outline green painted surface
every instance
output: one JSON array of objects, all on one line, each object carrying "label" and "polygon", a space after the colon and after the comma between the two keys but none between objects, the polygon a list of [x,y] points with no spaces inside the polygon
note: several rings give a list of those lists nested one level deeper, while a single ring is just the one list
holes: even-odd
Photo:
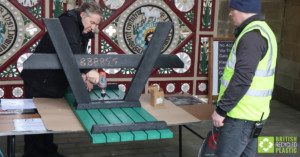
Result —
[{"label": "green painted surface", "polygon": [[[161,130],[132,131],[130,132],[107,133],[101,134],[91,134],[91,129],[93,125],[98,124],[106,124],[129,123],[139,122],[154,121],[158,121],[154,117],[141,107],[127,108],[102,109],[78,110],[76,110],[73,104],[74,102],[74,98],[72,93],[73,92],[69,91],[65,93],[65,97],[68,102],[88,134],[91,138],[93,143],[105,143],[129,141],[147,140],[148,139],[173,138],[173,133],[169,129]],[[106,94],[104,100],[115,99],[123,99],[125,94],[119,90],[115,89],[113,90],[106,90]],[[89,93],[92,100],[103,100],[101,96],[100,90],[95,90]]]},{"label": "green painted surface", "polygon": [[[110,124],[106,119],[104,115],[99,112],[99,110],[95,109],[89,109],[91,110],[87,110],[90,115],[90,117],[92,117],[96,124]],[[122,138],[116,133],[104,133],[105,137],[106,135],[107,141],[108,142],[120,142],[120,138]]]},{"label": "green painted surface", "polygon": [[[147,111],[140,107],[134,107],[133,110],[134,110],[140,115],[144,118],[145,118],[146,121],[157,121],[156,118],[155,118],[149,113]],[[157,130],[161,135],[160,139],[161,138],[173,138],[173,132],[168,129],[165,129],[161,130]]]},{"label": "green painted surface", "polygon": [[[135,122],[143,122],[147,121],[147,120],[143,118],[140,114],[133,109],[131,108],[123,108],[122,111],[123,109],[125,113],[126,112],[134,121]],[[158,131],[154,130],[146,130],[145,133],[147,134],[147,138],[150,139],[160,139],[160,133]],[[157,121],[156,119],[152,121]]]},{"label": "green painted surface", "polygon": [[[122,109],[118,108],[113,108],[115,109],[111,109],[111,110],[118,118],[119,119],[123,122],[121,123],[134,123],[134,122]],[[133,135],[134,140],[146,140],[147,138],[147,134],[143,131],[133,131],[131,132]]]},{"label": "green painted surface", "polygon": [[85,110],[76,110],[73,104],[74,104],[74,98],[72,93],[70,92],[66,92],[65,97],[65,98],[70,105],[70,106],[75,113],[78,118],[78,120],[79,118],[82,125],[83,125],[86,130],[86,131],[92,140],[92,143],[106,143],[106,136],[103,134],[91,134],[90,130],[92,127],[92,125],[96,124],[91,118],[87,121],[83,121],[84,117],[90,117],[87,111]]},{"label": "green painted surface", "polygon": [[[106,118],[110,124],[113,124],[122,123],[117,117],[111,110],[112,109],[99,109],[100,113],[105,117],[106,117]],[[133,136],[131,132],[119,132],[121,142],[122,141],[133,141]]]}]

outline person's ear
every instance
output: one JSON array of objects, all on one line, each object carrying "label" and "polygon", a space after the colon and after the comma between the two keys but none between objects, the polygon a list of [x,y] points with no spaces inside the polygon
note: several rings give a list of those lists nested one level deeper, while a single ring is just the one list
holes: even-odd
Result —
[{"label": "person's ear", "polygon": [[84,18],[85,14],[85,12],[81,12],[80,14],[81,18]]}]

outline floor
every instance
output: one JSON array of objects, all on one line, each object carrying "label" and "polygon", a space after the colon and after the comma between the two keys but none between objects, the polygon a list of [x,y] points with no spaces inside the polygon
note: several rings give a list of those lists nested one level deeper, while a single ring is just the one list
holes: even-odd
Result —
[{"label": "floor", "polygon": [[[91,144],[87,135],[83,132],[64,134],[55,134],[55,141],[59,146],[59,152],[68,157],[109,157],[113,156],[124,157],[178,157],[179,144],[178,139],[178,126],[169,127],[174,133],[174,138],[172,139],[135,142],[120,143],[100,144]],[[300,141],[300,112],[278,101],[274,100],[271,103],[271,114],[260,136],[269,136],[273,137],[278,136],[297,136]],[[197,157],[199,150],[203,141],[186,129],[184,127],[182,131],[183,135],[183,157]],[[204,121],[200,123],[189,125],[190,129],[191,128],[201,135],[205,136],[212,126],[211,121]],[[272,153],[268,154],[264,153],[265,154],[258,153],[256,157],[299,157],[300,153],[296,152],[295,154],[276,154]],[[16,157],[21,157],[23,153],[23,148],[24,144],[23,140],[23,136],[17,136],[16,139],[17,143],[16,148]],[[6,154],[6,137],[0,137],[0,149]],[[300,142],[297,142],[297,150],[300,151]]]}]

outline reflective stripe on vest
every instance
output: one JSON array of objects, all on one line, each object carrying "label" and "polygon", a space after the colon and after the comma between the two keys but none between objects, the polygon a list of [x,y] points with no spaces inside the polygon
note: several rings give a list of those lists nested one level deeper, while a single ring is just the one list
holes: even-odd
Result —
[{"label": "reflective stripe on vest", "polygon": [[[263,77],[272,76],[274,73],[276,68],[270,69],[272,61],[273,49],[272,42],[270,42],[270,55],[268,60],[267,69],[268,70],[263,70],[257,69],[255,73],[255,76],[259,76]],[[232,59],[227,61],[226,66],[231,69],[234,69],[236,62],[236,47],[237,41],[233,46]],[[241,33],[245,32],[256,27],[259,27],[267,36],[269,41],[271,41],[271,39],[269,35],[265,29],[259,25],[253,25]]]},{"label": "reflective stripe on vest", "polygon": [[[258,69],[256,70],[255,75],[255,76],[262,77],[268,77],[274,75],[275,71],[275,68],[271,69],[272,60],[273,50],[272,42],[268,42],[270,43],[270,54],[268,59],[267,66],[266,70]],[[272,93],[273,89],[265,90],[259,90],[249,89],[246,94],[246,95],[258,97],[267,97],[272,95]],[[236,42],[233,46],[233,50],[231,56],[231,61],[229,58],[226,64],[227,67],[233,70],[235,70],[234,69],[236,62],[236,44],[239,42]],[[259,25],[253,25],[241,33],[246,32],[251,29],[258,27],[267,35],[268,39],[268,41],[271,41],[271,39],[269,35],[265,29]],[[226,89],[228,85],[230,83],[222,77],[221,79],[221,83]]]},{"label": "reflective stripe on vest", "polygon": [[[272,95],[272,93],[273,89],[265,90],[258,90],[248,89],[247,93],[245,94],[249,96],[260,97],[267,97]],[[221,79],[221,83],[226,89],[229,83],[228,81],[223,78]]]}]

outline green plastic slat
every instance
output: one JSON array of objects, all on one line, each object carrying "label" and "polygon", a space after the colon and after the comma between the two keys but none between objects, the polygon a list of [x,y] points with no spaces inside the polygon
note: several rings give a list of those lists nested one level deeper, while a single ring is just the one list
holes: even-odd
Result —
[{"label": "green plastic slat", "polygon": [[132,131],[132,132],[134,136],[134,140],[136,141],[143,140],[147,140],[147,134],[143,131]]},{"label": "green plastic slat", "polygon": [[125,95],[125,93],[118,89],[112,89],[111,91],[115,93],[118,97],[119,99],[123,99]]},{"label": "green plastic slat", "polygon": [[156,139],[160,139],[161,135],[159,134],[161,133],[156,130],[147,130],[144,132],[146,132],[148,136],[148,140]]},{"label": "green plastic slat", "polygon": [[[110,109],[99,109],[99,110],[106,118],[110,124],[122,123],[114,114]],[[120,140],[123,141],[133,141],[133,134],[129,132],[119,132],[120,137],[121,135]]]},{"label": "green plastic slat", "polygon": [[90,92],[89,91],[91,99],[94,100],[109,100],[110,99],[108,95],[106,94],[104,98],[101,96],[100,90],[94,90]]},{"label": "green plastic slat", "polygon": [[[95,109],[91,109],[87,111],[89,112],[91,117],[95,120],[96,124],[109,124],[109,123],[106,119],[99,111],[100,110]],[[116,133],[104,133],[104,134],[106,137],[107,142],[118,142],[120,138],[120,136]]]},{"label": "green plastic slat", "polygon": [[[113,108],[115,109],[111,109],[111,110],[118,118],[119,119],[124,123],[134,123],[134,122],[122,109],[118,108]],[[146,140],[147,138],[147,134],[143,131],[132,131],[132,133],[134,136],[134,140]]]},{"label": "green plastic slat", "polygon": [[134,121],[129,117],[128,116],[124,111],[119,108],[114,108],[110,110],[115,114],[113,115],[116,115],[119,120],[123,123],[133,123]]},{"label": "green plastic slat", "polygon": [[[72,92],[68,91],[65,95],[66,98],[72,109],[76,114],[87,131],[89,135],[92,139],[93,143],[98,143],[126,141],[154,139],[165,138],[173,138],[173,133],[169,129],[159,130],[136,131],[128,132],[111,133],[99,134],[91,134],[90,129],[94,124],[103,124],[126,123],[138,122],[153,121],[158,121],[154,117],[141,107],[129,108],[125,108],[105,109],[77,110],[75,109],[73,104],[74,102],[74,98]],[[106,91],[105,100],[112,99],[119,99],[124,97],[125,93],[117,89],[110,89]],[[90,92],[90,96],[92,100],[99,100],[100,94],[100,90],[93,90],[96,92]]]},{"label": "green plastic slat", "polygon": [[110,109],[99,109],[99,111],[103,114],[104,118],[105,116],[106,118],[110,124],[121,123],[121,122],[113,113]]},{"label": "green plastic slat", "polygon": [[[128,114],[135,122],[145,122],[146,120],[142,117],[134,110],[131,108],[122,108],[122,110]],[[147,138],[150,139],[160,139],[160,133],[158,131],[154,130],[148,130],[144,131],[147,133]],[[155,121],[157,121],[156,119]]]},{"label": "green plastic slat", "polygon": [[120,99],[118,95],[114,94],[116,93],[114,92],[110,89],[106,90],[106,95],[110,96],[109,97],[109,99]]},{"label": "green plastic slat", "polygon": [[155,118],[149,113],[141,107],[134,107],[133,109],[141,116],[144,118],[145,118],[146,121],[157,121],[157,119]]},{"label": "green plastic slat", "polygon": [[92,92],[89,92],[90,97],[92,101],[95,100],[99,100],[98,96],[96,95],[94,91],[90,91]]},{"label": "green plastic slat", "polygon": [[95,120],[96,124],[109,124],[109,123],[104,116],[100,113],[98,109],[92,109],[88,110],[88,111],[93,118]]},{"label": "green plastic slat", "polygon": [[[131,118],[136,122],[143,122],[147,121],[136,112],[131,108],[122,108],[122,110],[126,113],[128,113],[126,114],[130,116],[130,118]],[[156,119],[155,121],[157,121]]]},{"label": "green plastic slat", "polygon": [[169,138],[173,138],[173,132],[168,129],[163,129],[161,130],[157,130],[159,131],[161,135],[161,139]]},{"label": "green plastic slat", "polygon": [[[67,101],[70,105],[71,109],[72,107],[73,112],[75,112],[77,117],[79,118],[81,123],[85,128],[88,134],[91,138],[92,139],[92,143],[106,143],[106,138],[104,134],[91,134],[90,129],[96,123],[89,115],[89,113],[85,110],[76,110],[73,104],[74,102],[74,98],[71,92],[69,92],[65,94],[65,97]],[[84,118],[84,117],[90,117],[85,119]]]},{"label": "green plastic slat", "polygon": [[[157,121],[156,118],[155,118],[149,113],[144,109],[140,107],[134,107],[133,109],[147,121]],[[163,130],[158,130],[156,131],[160,132],[161,136],[161,138],[172,138],[173,136],[173,132],[168,129],[161,129]]]}]

